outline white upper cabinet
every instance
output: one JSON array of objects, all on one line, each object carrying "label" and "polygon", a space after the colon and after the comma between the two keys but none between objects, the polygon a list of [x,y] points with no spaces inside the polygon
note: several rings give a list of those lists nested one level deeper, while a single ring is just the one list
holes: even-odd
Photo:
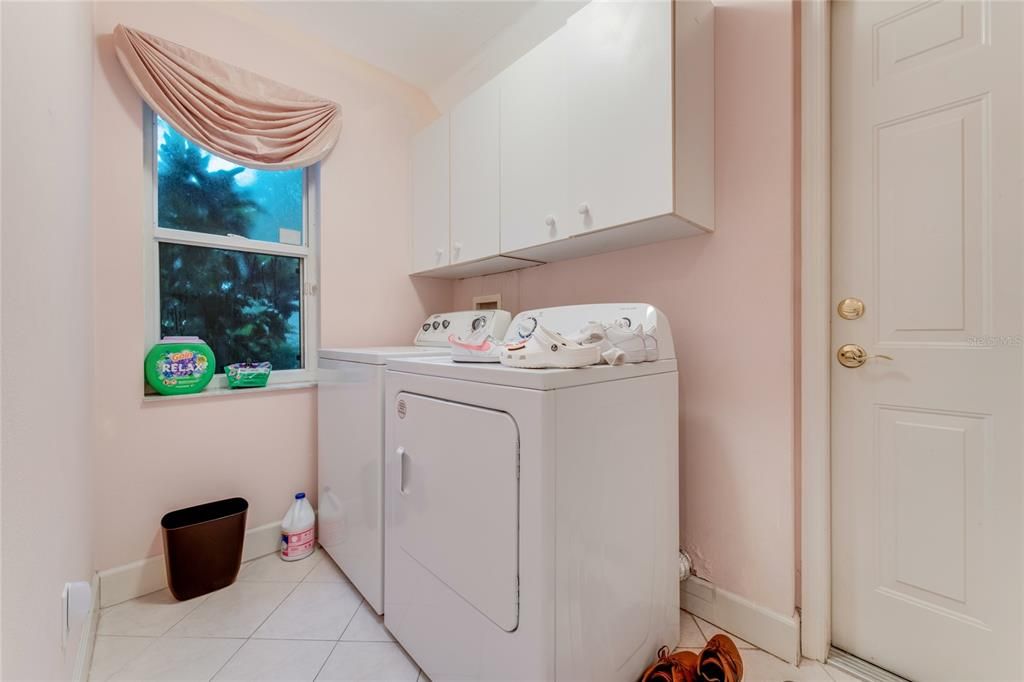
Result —
[{"label": "white upper cabinet", "polygon": [[458,263],[497,255],[499,251],[499,176],[500,170],[499,147],[499,125],[501,94],[497,78],[482,87],[457,105],[451,113],[451,263]]},{"label": "white upper cabinet", "polygon": [[603,2],[594,0],[568,20],[568,103],[569,197],[576,210],[574,220],[580,229],[596,230],[673,212],[673,8],[671,2]]},{"label": "white upper cabinet", "polygon": [[570,207],[568,196],[567,31],[564,27],[521,58],[503,73],[501,105],[501,250],[506,252],[533,246],[580,232],[574,209]]},{"label": "white upper cabinet", "polygon": [[[714,147],[714,8],[710,0],[593,0],[568,19],[567,23],[452,111],[451,167],[451,253],[436,251],[445,240],[448,176],[435,159],[417,166],[416,210],[427,215],[417,215],[416,269],[439,277],[462,277],[578,257],[709,232],[715,228]],[[448,153],[438,132],[427,130],[417,142],[417,149],[428,147],[431,158]],[[445,193],[431,199],[425,192]]]},{"label": "white upper cabinet", "polygon": [[450,261],[450,139],[449,116],[445,115],[432,123],[415,137],[413,148],[413,273],[448,265]]}]

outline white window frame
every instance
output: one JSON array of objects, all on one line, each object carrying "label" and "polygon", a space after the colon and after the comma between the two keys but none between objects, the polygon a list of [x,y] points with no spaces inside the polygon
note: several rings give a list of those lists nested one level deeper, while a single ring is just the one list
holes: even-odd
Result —
[{"label": "white window frame", "polygon": [[[320,163],[304,168],[303,210],[305,239],[303,245],[280,244],[236,236],[224,236],[160,227],[157,218],[158,167],[157,162],[157,116],[148,106],[144,106],[143,126],[144,130],[145,226],[144,252],[145,338],[147,350],[160,340],[159,243],[165,242],[300,258],[300,304],[302,369],[272,370],[268,385],[315,382],[319,339],[319,298]],[[208,389],[227,388],[226,375],[217,373],[209,384]]]}]

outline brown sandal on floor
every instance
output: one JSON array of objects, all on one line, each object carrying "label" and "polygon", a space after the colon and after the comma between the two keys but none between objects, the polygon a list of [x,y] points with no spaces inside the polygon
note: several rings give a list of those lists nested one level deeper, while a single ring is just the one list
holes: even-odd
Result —
[{"label": "brown sandal on floor", "polygon": [[670,654],[667,645],[658,650],[658,660],[645,671],[641,678],[641,682],[697,682],[697,672],[698,658],[697,654],[691,651],[679,651]]},{"label": "brown sandal on floor", "polygon": [[703,682],[741,682],[743,675],[743,665],[741,656],[734,642],[727,636],[719,634],[711,638],[699,655],[697,669],[699,674],[698,679]]}]

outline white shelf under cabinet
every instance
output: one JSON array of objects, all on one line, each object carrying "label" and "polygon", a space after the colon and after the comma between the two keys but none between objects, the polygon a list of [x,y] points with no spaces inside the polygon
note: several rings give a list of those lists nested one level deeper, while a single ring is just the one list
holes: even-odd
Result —
[{"label": "white shelf under cabinet", "polygon": [[686,221],[673,213],[636,222],[592,231],[587,231],[562,239],[548,242],[507,254],[516,257],[545,263],[583,257],[665,241],[704,234],[708,234],[710,230]]},{"label": "white shelf under cabinet", "polygon": [[443,279],[458,279],[518,270],[543,264],[543,262],[521,258],[500,255],[471,261],[457,263],[412,273],[413,276]]}]

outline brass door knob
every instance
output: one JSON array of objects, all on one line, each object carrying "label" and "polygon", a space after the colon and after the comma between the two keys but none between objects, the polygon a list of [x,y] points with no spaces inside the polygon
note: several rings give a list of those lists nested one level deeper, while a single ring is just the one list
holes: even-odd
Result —
[{"label": "brass door knob", "polygon": [[869,359],[875,358],[889,360],[894,360],[890,356],[881,354],[869,355],[860,345],[854,344],[845,344],[838,349],[837,354],[837,358],[840,364],[847,368],[858,368],[865,364]]}]

